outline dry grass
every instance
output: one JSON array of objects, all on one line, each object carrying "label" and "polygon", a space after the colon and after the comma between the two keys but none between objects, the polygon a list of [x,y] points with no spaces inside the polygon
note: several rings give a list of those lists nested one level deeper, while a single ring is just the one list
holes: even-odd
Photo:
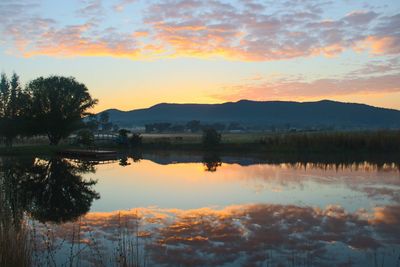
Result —
[{"label": "dry grass", "polygon": [[32,252],[28,229],[27,225],[23,222],[17,222],[13,221],[11,209],[6,201],[4,192],[1,187],[3,187],[0,180],[0,266],[20,266],[18,267],[32,266],[31,261]]}]

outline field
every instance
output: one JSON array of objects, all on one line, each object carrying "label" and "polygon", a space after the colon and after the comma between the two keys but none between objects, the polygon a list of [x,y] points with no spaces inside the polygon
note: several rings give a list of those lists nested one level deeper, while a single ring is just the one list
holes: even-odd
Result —
[{"label": "field", "polygon": [[[361,131],[359,132],[319,132],[297,133],[223,133],[221,137],[221,143],[210,150],[230,151],[263,152],[278,152],[282,153],[291,152],[341,152],[396,153],[400,152],[400,131]],[[161,133],[159,134],[142,134],[142,145],[134,148],[143,150],[148,149],[162,149],[167,150],[171,149],[186,150],[203,150],[202,139],[202,133]],[[71,147],[70,141],[65,140],[58,146],[49,146],[44,138],[36,138],[34,139],[26,139],[16,140],[15,144],[13,148],[7,148],[0,144],[0,154],[22,154],[20,153],[32,154],[36,153],[43,154],[55,153],[57,150]],[[126,150],[131,146],[118,144],[111,140],[104,142],[97,142],[94,148],[105,148],[117,150]]]},{"label": "field", "polygon": [[[361,131],[359,132],[320,132],[298,133],[228,133],[222,134],[221,143],[217,149],[226,150],[265,151],[277,151],[281,152],[302,151],[325,152],[400,152],[400,131]],[[177,148],[196,148],[201,147],[202,138],[202,134],[143,134],[143,147],[155,147],[166,148],[170,147]]]}]

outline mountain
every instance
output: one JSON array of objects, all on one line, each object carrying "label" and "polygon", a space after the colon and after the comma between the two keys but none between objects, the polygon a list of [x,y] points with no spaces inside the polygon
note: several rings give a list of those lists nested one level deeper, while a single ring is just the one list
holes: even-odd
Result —
[{"label": "mountain", "polygon": [[363,104],[347,103],[325,100],[314,102],[263,101],[256,101],[243,100],[236,102],[230,102],[219,104],[173,104],[163,103],[155,105],[149,108],[126,111],[122,111],[115,109],[110,109],[102,112],[108,112],[110,116],[110,121],[123,127],[140,126],[149,123],[161,122],[180,123],[185,123],[191,120],[199,120],[203,123],[214,123],[218,122],[222,123],[239,122],[241,125],[263,127],[287,125],[295,127],[329,126],[347,128],[400,128],[400,110],[395,110],[375,107]]}]

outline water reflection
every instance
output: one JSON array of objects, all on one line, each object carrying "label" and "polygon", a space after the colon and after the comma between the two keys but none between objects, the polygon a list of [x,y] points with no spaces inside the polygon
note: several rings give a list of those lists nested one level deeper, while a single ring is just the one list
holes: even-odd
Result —
[{"label": "water reflection", "polygon": [[[106,162],[89,162],[59,158],[46,159],[30,158],[23,159],[0,158],[0,183],[5,194],[6,205],[11,208],[15,222],[20,222],[27,211],[35,228],[38,259],[54,259],[57,266],[117,266],[121,262],[131,262],[151,266],[400,266],[400,164],[396,159],[368,161],[364,159],[348,160],[338,160],[318,158],[308,161],[284,160],[280,158],[249,158],[229,155],[207,154],[153,154],[129,155]],[[41,266],[55,266],[42,261],[36,261]],[[98,182],[90,179],[95,176]]]},{"label": "water reflection", "polygon": [[[137,239],[134,245],[143,252],[142,256],[147,255],[149,266],[333,266],[375,266],[373,262],[379,262],[379,266],[395,266],[399,265],[400,241],[400,206],[392,206],[376,207],[372,213],[361,210],[352,213],[339,206],[329,206],[323,209],[306,206],[259,204],[231,206],[222,209],[205,208],[192,210],[146,208],[139,208],[128,211],[118,211],[107,213],[89,213],[80,220],[79,226],[70,224],[58,226],[55,230],[57,242],[67,240],[73,229],[80,229],[79,233],[74,233],[81,238],[75,241],[84,246],[95,246],[103,258],[112,257],[114,248],[123,240]],[[93,264],[98,259],[98,254],[84,253],[83,258]],[[128,236],[121,235],[122,228]]]},{"label": "water reflection", "polygon": [[218,154],[212,153],[208,153],[203,156],[203,164],[205,167],[205,171],[214,172],[218,170],[216,169],[222,165],[222,163],[221,159]]},{"label": "water reflection", "polygon": [[2,158],[0,172],[2,174],[0,178],[5,186],[5,193],[7,197],[8,203],[14,211],[14,218],[21,218],[24,211],[26,211],[34,218],[42,222],[50,221],[59,223],[74,220],[83,215],[89,211],[93,200],[98,199],[100,195],[93,188],[97,181],[84,179],[81,174],[94,172],[94,168],[92,164],[85,162],[74,162],[60,158],[54,158],[47,160],[34,158],[22,159],[12,158],[6,159]]},{"label": "water reflection", "polygon": [[367,164],[375,169],[381,170],[390,165],[390,168],[394,168],[400,171],[400,154],[364,154],[360,153],[354,154],[311,154],[303,153],[299,154],[293,153],[287,153],[281,154],[277,153],[271,154],[261,154],[245,155],[234,153],[230,154],[206,153],[205,154],[193,152],[177,151],[155,151],[153,152],[142,152],[126,155],[128,158],[132,158],[135,162],[139,159],[145,159],[161,165],[181,163],[207,163],[213,158],[215,162],[222,162],[226,164],[237,164],[241,166],[249,166],[259,164],[267,164],[278,165],[282,164],[305,167],[309,166],[314,167],[324,168],[328,166],[333,166],[338,169],[343,169],[354,168],[358,166]]}]

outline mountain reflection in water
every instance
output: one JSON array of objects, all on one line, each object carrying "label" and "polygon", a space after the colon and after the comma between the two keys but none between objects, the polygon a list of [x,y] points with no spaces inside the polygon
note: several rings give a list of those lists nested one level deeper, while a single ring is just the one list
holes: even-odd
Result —
[{"label": "mountain reflection in water", "polygon": [[36,264],[46,266],[63,265],[84,266],[120,266],[123,262],[130,266],[400,266],[400,172],[398,161],[338,161],[328,160],[300,161],[275,159],[268,161],[247,158],[223,157],[215,154],[189,156],[153,155],[137,157],[126,156],[104,164],[59,158],[45,159],[20,159],[0,158],[2,188],[6,194],[6,205],[10,206],[15,221],[27,219],[34,231]]}]

